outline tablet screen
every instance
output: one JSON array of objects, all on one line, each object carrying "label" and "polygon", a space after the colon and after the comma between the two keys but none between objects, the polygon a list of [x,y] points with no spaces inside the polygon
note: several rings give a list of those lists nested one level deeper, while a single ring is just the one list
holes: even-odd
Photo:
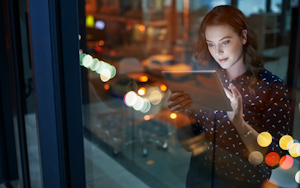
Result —
[{"label": "tablet screen", "polygon": [[232,106],[231,108],[230,102],[226,95],[218,75],[215,70],[201,70],[197,71],[162,71],[163,76],[169,89],[173,92],[178,91],[183,91],[184,93],[189,95],[193,104],[190,108],[191,109],[213,110],[232,111]]}]

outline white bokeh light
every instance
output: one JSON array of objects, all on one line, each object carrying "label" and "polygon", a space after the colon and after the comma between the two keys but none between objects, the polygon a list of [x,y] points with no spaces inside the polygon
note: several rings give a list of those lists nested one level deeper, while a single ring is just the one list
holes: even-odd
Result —
[{"label": "white bokeh light", "polygon": [[105,69],[101,71],[100,78],[103,82],[107,82],[111,77],[111,72],[107,69]]},{"label": "white bokeh light", "polygon": [[140,111],[143,113],[147,113],[150,109],[151,108],[151,104],[149,100],[145,99],[143,99],[143,106]]},{"label": "white bokeh light", "polygon": [[162,95],[161,94],[158,90],[155,90],[151,92],[150,97],[149,99],[152,104],[155,105],[159,104],[160,103],[162,99]]},{"label": "white bokeh light", "polygon": [[298,171],[295,176],[295,180],[299,185],[300,183],[300,171]]},{"label": "white bokeh light", "polygon": [[125,96],[124,101],[127,106],[132,106],[136,103],[137,99],[137,94],[133,91],[128,92]]},{"label": "white bokeh light", "polygon": [[87,68],[91,65],[93,58],[92,56],[87,54],[88,55],[85,55],[82,61],[83,66]]},{"label": "white bokeh light", "polygon": [[144,105],[144,101],[143,98],[142,98],[139,96],[138,96],[136,101],[134,105],[133,103],[133,108],[138,111],[141,110]]}]

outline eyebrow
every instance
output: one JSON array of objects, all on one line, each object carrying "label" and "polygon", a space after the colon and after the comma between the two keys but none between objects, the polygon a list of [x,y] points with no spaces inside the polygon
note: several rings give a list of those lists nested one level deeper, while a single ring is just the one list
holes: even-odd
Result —
[{"label": "eyebrow", "polygon": [[[223,37],[223,38],[218,41],[220,41],[227,38],[232,38],[229,36],[225,36],[227,37]],[[208,42],[212,42],[213,41],[205,40]]]}]

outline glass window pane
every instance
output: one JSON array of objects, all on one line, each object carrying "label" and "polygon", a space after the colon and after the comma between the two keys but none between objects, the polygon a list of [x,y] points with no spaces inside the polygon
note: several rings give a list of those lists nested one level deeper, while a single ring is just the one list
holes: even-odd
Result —
[{"label": "glass window pane", "polygon": [[[168,107],[168,99],[171,94],[167,78],[172,78],[176,83],[178,87],[188,80],[196,81],[194,76],[176,77],[169,75],[163,78],[161,71],[189,71],[215,68],[210,64],[215,64],[212,58],[209,66],[199,62],[194,57],[199,31],[199,27],[206,15],[216,6],[230,4],[231,1],[181,0],[159,0],[149,1],[145,0],[93,1],[86,1],[85,11],[87,36],[81,36],[86,38],[86,50],[82,50],[80,55],[82,68],[88,72],[88,82],[89,102],[84,104],[85,130],[85,148],[87,185],[91,187],[128,187],[181,187],[199,185],[206,187],[219,187],[223,183],[248,186],[264,183],[269,185],[273,184],[277,186],[290,186],[282,178],[290,175],[280,167],[276,168],[263,162],[267,154],[277,154],[266,151],[263,156],[260,152],[249,152],[244,136],[253,138],[251,144],[258,145],[256,138],[260,132],[268,131],[277,143],[280,138],[278,131],[264,127],[262,120],[269,122],[269,118],[264,119],[268,113],[264,106],[259,108],[260,102],[259,96],[246,100],[249,95],[253,97],[248,87],[239,87],[241,93],[246,89],[249,93],[243,95],[245,114],[254,111],[256,116],[247,116],[245,121],[252,131],[238,132],[228,118],[226,111],[219,110],[214,120],[214,111],[205,112],[198,109],[189,115],[200,116],[195,118],[199,124],[186,121],[186,117],[172,112]],[[253,28],[258,40],[257,56],[261,58],[266,69],[278,76],[282,83],[286,83],[290,30],[290,8],[283,16],[281,12],[281,1],[272,1],[271,6],[272,12],[266,13],[266,1],[246,1],[240,0],[237,7],[242,11]],[[254,83],[255,87],[264,82],[262,77]],[[266,181],[272,168],[274,168],[270,181]],[[221,61],[227,61],[230,55],[222,57]],[[200,97],[196,87],[190,88]],[[223,79],[223,86],[228,83],[228,79]],[[272,92],[275,93],[276,86],[272,85]],[[294,164],[298,164],[297,159],[293,158]],[[293,165],[292,171],[299,169]],[[275,124],[281,126],[279,119]],[[242,78],[248,79],[246,73]],[[226,125],[227,130],[221,130]],[[226,45],[222,40],[222,47]],[[254,164],[253,160],[260,162]],[[283,22],[287,27],[282,27]],[[201,124],[202,128],[196,128]],[[283,154],[278,152],[281,158]],[[209,54],[213,56],[213,51]]]}]

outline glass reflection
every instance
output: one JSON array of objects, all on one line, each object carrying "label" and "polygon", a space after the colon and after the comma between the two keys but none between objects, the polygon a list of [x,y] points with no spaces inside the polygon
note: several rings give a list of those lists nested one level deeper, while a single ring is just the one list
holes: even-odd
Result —
[{"label": "glass reflection", "polygon": [[[172,113],[167,106],[170,93],[168,86],[160,72],[164,71],[211,69],[211,64],[201,64],[193,55],[197,42],[199,26],[208,12],[218,5],[231,3],[228,1],[168,0],[142,1],[138,0],[128,1],[119,0],[107,1],[103,0],[97,1],[86,1],[87,49],[86,54],[92,54],[82,64],[88,68],[90,97],[91,123],[89,130],[94,136],[92,140],[99,149],[104,151],[115,161],[114,165],[121,164],[124,168],[115,174],[127,178],[126,172],[131,172],[132,184],[141,187],[185,187],[189,176],[188,171],[190,163],[214,148],[217,153],[214,160],[220,160],[219,165],[214,166],[232,178],[239,178],[243,173],[233,174],[223,171],[234,167],[228,167],[226,161],[233,163],[241,160],[248,166],[243,169],[244,165],[240,168],[241,172],[245,170],[251,170],[251,176],[260,176],[252,171],[259,166],[265,166],[274,172],[270,181],[265,181],[264,184],[279,185],[281,181],[276,174],[282,167],[278,168],[281,158],[284,169],[288,165],[289,157],[279,158],[285,155],[289,156],[298,154],[300,146],[288,143],[292,140],[280,139],[278,131],[266,131],[263,127],[259,127],[256,120],[250,121],[251,125],[261,133],[254,142],[265,148],[272,148],[277,143],[286,153],[270,150],[265,152],[253,150],[245,152],[245,156],[237,157],[235,152],[228,152],[224,143],[215,145],[212,141],[202,134],[187,137],[184,133],[189,132],[186,128],[190,122],[181,113]],[[265,14],[269,10],[264,2],[238,0],[238,7],[247,17],[253,26],[258,37],[258,53],[265,63],[265,68],[277,75],[286,82],[288,46],[284,41],[279,40],[278,24],[281,13],[281,1],[272,1],[271,7],[272,13]],[[203,176],[204,182],[197,183],[203,187],[211,187],[214,173],[210,165],[213,158],[208,158],[207,167],[203,164]],[[102,173],[95,170],[101,166],[97,162],[98,158],[91,156],[90,161],[95,169],[92,173],[96,178],[87,182],[95,187],[105,184],[105,179],[97,176]],[[216,138],[228,140],[233,148],[238,148],[240,143],[230,143],[236,138],[229,136],[231,128],[224,133],[216,132]],[[214,134],[218,129],[214,128],[207,128],[206,132]],[[226,153],[227,159],[219,159],[220,153]],[[120,181],[108,173],[106,177],[113,178],[112,182]],[[255,98],[259,103],[265,102],[259,98]],[[90,63],[95,58],[99,60],[100,66],[97,61]],[[289,35],[288,26],[285,34]],[[286,15],[288,20],[289,11]],[[192,164],[200,165],[196,162]]]}]

